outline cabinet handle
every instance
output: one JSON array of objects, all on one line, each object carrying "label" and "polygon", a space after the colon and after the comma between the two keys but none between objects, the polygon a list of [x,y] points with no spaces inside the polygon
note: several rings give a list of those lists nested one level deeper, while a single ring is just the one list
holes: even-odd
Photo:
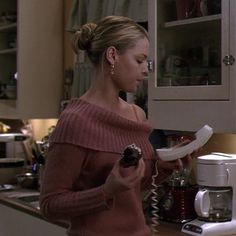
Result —
[{"label": "cabinet handle", "polygon": [[223,59],[224,64],[227,65],[233,65],[235,61],[235,58],[231,55],[226,55]]},{"label": "cabinet handle", "polygon": [[154,72],[154,60],[147,60],[147,64],[149,73],[152,72]]}]

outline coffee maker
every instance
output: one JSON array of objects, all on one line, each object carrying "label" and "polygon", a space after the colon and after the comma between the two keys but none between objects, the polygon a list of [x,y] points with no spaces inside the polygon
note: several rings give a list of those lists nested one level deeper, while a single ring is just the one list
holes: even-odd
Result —
[{"label": "coffee maker", "polygon": [[183,225],[182,232],[192,235],[199,236],[215,236],[236,234],[236,180],[236,155],[232,154],[218,153],[211,153],[213,154],[197,157],[197,181],[199,189],[195,197],[194,205],[198,218]]}]

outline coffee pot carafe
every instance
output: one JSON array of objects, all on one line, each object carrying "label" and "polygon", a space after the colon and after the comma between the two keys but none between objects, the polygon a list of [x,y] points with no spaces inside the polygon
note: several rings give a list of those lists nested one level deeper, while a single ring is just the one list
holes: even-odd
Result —
[{"label": "coffee pot carafe", "polygon": [[196,213],[194,209],[194,199],[198,189],[196,185],[191,184],[190,177],[190,169],[184,169],[180,171],[175,170],[168,180],[164,182],[158,187],[158,206],[159,210],[158,214],[161,219],[167,221],[178,223],[184,223],[196,218]]},{"label": "coffee pot carafe", "polygon": [[195,203],[194,201],[195,210],[198,216],[198,219],[201,220],[208,222],[222,222],[231,220],[232,214],[232,192],[231,188],[219,188],[203,187],[205,188],[200,188],[195,197]]},{"label": "coffee pot carafe", "polygon": [[211,153],[213,154],[197,157],[197,183],[199,187],[198,191],[195,197],[194,206],[198,218],[183,225],[182,232],[197,236],[215,236],[236,234],[236,180],[235,182],[236,174],[236,155],[232,154],[218,153]]}]

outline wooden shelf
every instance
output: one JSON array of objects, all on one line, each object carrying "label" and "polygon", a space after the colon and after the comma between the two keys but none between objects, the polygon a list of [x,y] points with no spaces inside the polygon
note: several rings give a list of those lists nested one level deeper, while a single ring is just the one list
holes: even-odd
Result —
[{"label": "wooden shelf", "polygon": [[14,29],[18,28],[17,27],[17,23],[12,23],[8,24],[0,25],[0,30],[1,32],[8,31]]},{"label": "wooden shelf", "polygon": [[17,48],[9,48],[11,49],[6,49],[0,50],[0,55],[13,54],[15,54],[17,52]]},{"label": "wooden shelf", "polygon": [[189,19],[179,20],[167,22],[163,24],[163,28],[169,28],[179,26],[194,24],[207,22],[216,21],[220,21],[221,19],[221,14],[216,14],[218,15],[212,15],[200,17],[190,18]]}]

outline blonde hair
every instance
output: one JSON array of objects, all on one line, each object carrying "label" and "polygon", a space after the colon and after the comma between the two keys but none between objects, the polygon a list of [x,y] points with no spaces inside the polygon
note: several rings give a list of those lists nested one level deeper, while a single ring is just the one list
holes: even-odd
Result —
[{"label": "blonde hair", "polygon": [[101,63],[102,57],[105,51],[109,46],[114,46],[121,54],[127,49],[133,47],[138,39],[143,38],[149,39],[147,31],[141,26],[130,18],[121,16],[107,16],[102,19],[97,25],[93,23],[88,23],[82,26],[79,30],[75,32],[73,39],[72,46],[76,54],[80,50],[85,50],[90,60],[94,65],[98,65]]}]

